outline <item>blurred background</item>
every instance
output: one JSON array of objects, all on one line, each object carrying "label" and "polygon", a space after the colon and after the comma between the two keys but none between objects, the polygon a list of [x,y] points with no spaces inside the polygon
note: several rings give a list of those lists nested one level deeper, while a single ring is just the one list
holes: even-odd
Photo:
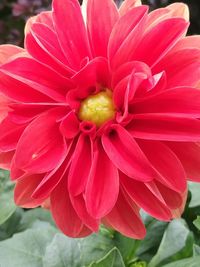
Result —
[{"label": "blurred background", "polygon": [[[23,47],[23,35],[24,25],[27,19],[31,16],[35,15],[44,10],[50,9],[51,0],[0,0],[0,44],[9,43],[18,45]],[[191,24],[189,32],[191,34],[195,34],[200,33],[200,0],[185,0],[181,1],[161,0],[143,0],[143,3],[150,5],[152,9],[165,6],[171,3],[178,2],[184,2],[188,4],[190,9],[191,17]],[[116,3],[119,4],[123,1],[121,0],[115,0]],[[80,2],[83,0],[79,0]]]}]

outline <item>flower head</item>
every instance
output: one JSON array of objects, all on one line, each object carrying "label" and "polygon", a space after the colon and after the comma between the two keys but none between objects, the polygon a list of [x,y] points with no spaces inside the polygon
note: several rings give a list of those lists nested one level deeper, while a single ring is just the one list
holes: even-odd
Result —
[{"label": "flower head", "polygon": [[188,7],[183,4],[177,3],[149,13],[148,6],[141,5],[139,0],[125,0],[118,10],[113,0],[88,0],[83,2],[82,10],[77,0],[54,0],[52,11],[42,13],[28,21],[26,26],[25,49],[8,46],[0,46],[0,54],[4,55],[0,70],[0,91],[9,101],[9,112],[0,125],[0,167],[11,169],[11,179],[16,181],[15,200],[18,205],[30,208],[41,206],[49,207],[58,226],[65,234],[73,237],[84,236],[98,230],[100,222],[119,231],[128,237],[143,238],[146,233],[138,210],[143,209],[155,218],[166,221],[179,216],[183,210],[187,194],[187,179],[195,181],[200,180],[200,93],[198,89],[200,80],[200,36],[185,37],[189,23]]}]

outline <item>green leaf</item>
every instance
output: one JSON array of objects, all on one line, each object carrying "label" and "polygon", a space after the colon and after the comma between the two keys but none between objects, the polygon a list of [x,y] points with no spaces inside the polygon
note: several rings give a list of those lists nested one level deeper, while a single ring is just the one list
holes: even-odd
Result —
[{"label": "green leaf", "polygon": [[164,267],[199,267],[200,265],[200,257],[193,257],[195,258],[190,258],[177,261],[163,266]]},{"label": "green leaf", "polygon": [[136,257],[135,254],[135,253],[137,249],[140,244],[141,241],[139,240],[132,239],[124,236],[117,232],[116,233],[115,231],[113,240],[115,245],[119,250],[123,258],[124,262],[128,264],[130,261],[131,260]]},{"label": "green leaf", "polygon": [[200,256],[200,246],[199,246],[195,244],[193,246],[193,255],[194,257],[199,256]]},{"label": "green leaf", "polygon": [[4,171],[0,170],[0,225],[4,223],[14,212],[16,209],[13,198],[13,185],[9,180],[9,173],[6,171]]},{"label": "green leaf", "polygon": [[191,256],[192,256],[193,238],[193,236],[189,230],[184,220],[182,219],[177,219],[170,222],[163,236],[161,243],[157,252],[150,262],[149,267],[162,266],[161,264],[167,263],[171,260],[177,260],[181,258],[185,258]]},{"label": "green leaf", "polygon": [[193,221],[193,223],[199,231],[200,229],[200,216],[196,216],[198,217]]},{"label": "green leaf", "polygon": [[90,266],[91,267],[125,267],[122,257],[118,249],[117,248],[113,248],[107,255],[97,262],[92,263]]},{"label": "green leaf", "polygon": [[0,259],[1,267],[43,267],[43,258],[47,244],[50,243],[56,232],[54,228],[49,225],[42,229],[34,229],[27,230],[21,233],[16,234],[11,238],[0,242]]},{"label": "green leaf", "polygon": [[69,238],[61,234],[56,234],[53,240],[47,247],[45,255],[43,261],[43,267],[80,267],[81,265],[81,254],[80,249],[78,245],[78,241],[75,239]]},{"label": "green leaf", "polygon": [[98,234],[94,234],[88,237],[80,239],[77,239],[79,248],[80,248],[81,254],[81,260],[83,265],[89,265],[91,262],[96,261],[100,259],[106,255],[115,245],[114,244],[114,240],[110,237],[107,235],[103,235],[100,231]]},{"label": "green leaf", "polygon": [[41,208],[37,208],[35,209],[29,210],[25,212],[20,222],[20,229],[21,231],[29,228],[33,228],[31,227],[34,226],[36,221],[48,222],[49,223],[53,226],[55,226],[55,225],[52,218],[51,213],[47,210]]},{"label": "green leaf", "polygon": [[147,218],[145,219],[146,223],[147,233],[145,239],[141,241],[139,248],[137,250],[136,255],[141,259],[146,261],[150,261],[153,256],[154,256],[159,246],[163,236],[165,230],[168,224],[165,222],[158,221],[153,218],[149,216],[147,222]]},{"label": "green leaf", "polygon": [[189,189],[191,193],[191,199],[189,204],[189,208],[194,208],[200,206],[200,199],[199,195],[200,189],[200,183],[189,182]]}]

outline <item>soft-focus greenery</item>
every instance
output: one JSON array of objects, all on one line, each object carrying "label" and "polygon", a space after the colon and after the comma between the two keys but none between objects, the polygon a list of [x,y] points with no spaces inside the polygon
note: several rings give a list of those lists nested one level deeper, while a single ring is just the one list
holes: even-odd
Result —
[{"label": "soft-focus greenery", "polygon": [[157,221],[143,212],[141,213],[147,229],[147,235],[145,239],[140,241],[131,239],[123,236],[116,232],[107,229],[102,226],[99,233],[82,239],[72,239],[65,236],[57,229],[48,211],[40,208],[29,210],[25,210],[15,207],[12,194],[13,190],[13,186],[9,180],[8,172],[0,171],[0,266],[3,267],[200,267],[200,215],[200,207],[199,184],[189,183],[189,195],[186,209],[182,219],[176,219],[169,223]]}]

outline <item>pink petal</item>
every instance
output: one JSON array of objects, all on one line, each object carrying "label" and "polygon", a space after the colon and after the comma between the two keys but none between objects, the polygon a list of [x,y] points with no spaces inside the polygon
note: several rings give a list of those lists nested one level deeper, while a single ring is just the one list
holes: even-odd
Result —
[{"label": "pink petal", "polygon": [[[172,48],[185,33],[188,27],[188,23],[183,19],[179,18],[171,18],[162,21],[155,26],[146,33],[141,41],[139,46],[137,48],[132,57],[132,59],[142,61],[149,65],[149,66],[153,66],[161,60],[161,58],[165,56],[168,51]],[[160,38],[161,36],[165,36],[165,38]],[[148,52],[151,51],[151,53]]]},{"label": "pink petal", "polygon": [[177,156],[181,162],[184,168],[187,175],[187,178],[190,180],[198,182],[200,181],[200,147],[199,143],[185,142],[184,143],[180,142],[168,142],[166,143],[170,148]]},{"label": "pink petal", "polygon": [[170,211],[168,207],[155,196],[148,188],[144,183],[136,181],[125,176],[126,175],[121,175],[120,177],[120,181],[121,181],[125,190],[130,197],[135,203],[142,208],[152,216],[158,219],[166,221],[170,220],[172,216]]},{"label": "pink petal", "polygon": [[119,16],[117,8],[114,2],[115,1],[109,0],[100,1],[98,0],[88,0],[87,9],[87,22],[88,30],[92,48],[93,48],[94,56],[102,56],[107,57],[107,49],[108,43],[110,36],[113,27],[117,21]]},{"label": "pink petal", "polygon": [[[37,60],[42,63],[48,66],[49,66],[56,71],[61,74],[67,77],[70,77],[74,72],[69,66],[65,64],[65,65],[60,61],[56,58],[54,54],[51,54],[49,50],[47,49],[51,44],[52,43],[47,43],[46,40],[42,42],[42,40],[32,32],[31,32],[26,35],[25,42],[25,46],[30,55]],[[52,37],[53,35],[54,44],[57,40],[58,45],[57,43],[56,48],[60,47],[57,38],[57,37],[54,32],[51,36]]]},{"label": "pink petal", "polygon": [[[144,7],[136,8],[136,10],[140,9],[138,10],[142,11],[135,14],[136,17],[135,26],[134,28],[133,26],[135,25],[131,24],[132,26],[133,27],[130,32],[130,26],[126,23],[129,22],[130,24],[130,18],[128,14],[123,17],[119,20],[119,24],[121,24],[125,19],[127,29],[126,32],[128,34],[121,44],[118,48],[115,54],[114,53],[112,57],[108,56],[110,57],[110,64],[112,69],[114,70],[121,66],[123,64],[134,60],[133,56],[138,45],[139,45],[144,31],[147,18],[147,14],[148,10],[143,8]],[[113,52],[110,52],[112,48],[110,44],[109,47],[109,52],[112,55]],[[110,39],[110,42],[114,43],[116,39]],[[122,33],[117,32],[117,35],[122,36],[123,36]],[[131,14],[135,11],[131,10],[130,12]],[[121,38],[119,38],[119,40],[121,43]],[[114,36],[113,37],[117,38],[119,37]],[[117,31],[117,27],[116,25],[116,29]],[[123,25],[119,26],[122,27]]]},{"label": "pink petal", "polygon": [[158,182],[159,181],[155,181],[156,185],[158,188],[162,196],[163,197],[166,204],[170,209],[177,209],[181,207],[183,202],[183,198],[182,195],[184,192],[182,194],[178,193],[175,191],[167,187],[163,184]]},{"label": "pink petal", "polygon": [[172,116],[164,114],[158,114],[147,114],[135,115],[133,123],[129,126],[128,130],[133,137],[143,139],[152,140],[175,141],[200,141],[200,121],[196,119],[190,118],[186,118],[178,116]]},{"label": "pink petal", "polygon": [[63,159],[64,161],[60,163],[57,167],[50,172],[47,173],[44,177],[41,182],[34,191],[32,195],[33,198],[39,199],[43,198],[47,198],[49,197],[51,193],[63,178],[68,176],[68,170],[69,166],[71,163],[71,159],[74,152],[74,142],[72,141],[68,146],[68,150],[66,153],[66,157]]},{"label": "pink petal", "polygon": [[142,4],[141,1],[142,0],[127,0],[123,1],[121,5],[119,10],[120,16],[123,16],[133,8],[137,6],[140,6]]},{"label": "pink petal", "polygon": [[77,196],[70,196],[71,201],[74,208],[78,215],[86,226],[92,230],[93,232],[97,232],[99,228],[99,220],[93,218],[88,212],[86,208],[85,202],[84,198],[82,194],[81,194]]},{"label": "pink petal", "polygon": [[10,151],[8,152],[0,152],[0,168],[8,170],[10,170],[10,167],[12,159],[14,155],[14,151]]},{"label": "pink petal", "polygon": [[91,167],[93,155],[93,151],[92,142],[89,136],[81,134],[79,138],[72,158],[72,162],[70,167],[68,181],[69,191],[73,196],[77,196],[85,190],[86,184],[87,183]]},{"label": "pink petal", "polygon": [[181,17],[185,19],[187,21],[189,21],[189,9],[187,5],[183,3],[174,3],[172,4],[167,6],[166,8],[170,10],[172,12],[172,16],[175,17]]},{"label": "pink petal", "polygon": [[25,83],[11,76],[9,75],[11,74],[0,70],[0,78],[1,82],[0,87],[0,91],[4,94],[9,98],[16,101],[28,103],[32,103],[45,102],[50,103],[55,101],[48,96],[38,91],[33,89],[32,87]]},{"label": "pink petal", "polygon": [[11,151],[15,149],[17,145],[18,141],[27,125],[18,125],[9,120],[7,116],[0,124],[0,134],[1,132],[0,141],[0,151],[5,152]]},{"label": "pink petal", "polygon": [[79,123],[80,123],[78,119],[76,114],[72,111],[67,114],[67,115],[62,121],[60,125],[60,130],[62,134],[63,135],[67,138],[69,139],[73,138],[78,134],[79,130]]},{"label": "pink petal", "polygon": [[72,84],[70,80],[60,75],[56,72],[49,68],[41,64],[35,60],[31,58],[25,57],[21,57],[1,66],[1,70],[11,77],[21,82],[22,82],[36,90],[48,96],[57,101],[65,101],[65,97],[66,93],[72,86]]},{"label": "pink petal", "polygon": [[42,180],[43,176],[41,173],[41,175],[37,175],[33,174],[35,175],[26,176],[17,181],[15,188],[14,195],[15,204],[25,208],[34,208],[40,206],[44,201],[44,199],[33,199],[31,196],[33,192],[40,182]]},{"label": "pink petal", "polygon": [[[164,58],[163,59],[158,65],[153,68],[153,72],[156,73],[160,71],[161,70],[165,70],[167,77],[167,83],[166,88],[170,88],[178,86],[194,86],[199,82],[200,78],[200,66],[199,68],[200,62],[200,49],[190,48],[191,49],[187,48],[185,49],[181,49],[169,54],[169,55]],[[190,73],[190,75],[187,74]]]},{"label": "pink petal", "polygon": [[6,44],[8,45],[0,45],[0,64],[4,64],[5,63],[13,56],[15,56],[15,55],[24,51],[25,50],[17,46]]},{"label": "pink petal", "polygon": [[67,179],[65,178],[66,179],[62,179],[50,196],[51,205],[51,209],[53,217],[57,225],[61,230],[63,233],[71,237],[78,237],[82,230],[83,226],[81,219],[80,219],[72,206],[67,189]]},{"label": "pink petal", "polygon": [[138,143],[150,162],[154,168],[158,173],[158,178],[157,178],[160,182],[174,190],[180,192],[184,192],[186,189],[186,177],[185,172],[181,163],[174,153],[163,143],[158,141],[150,141],[138,140]]},{"label": "pink petal", "polygon": [[174,47],[171,52],[172,53],[179,50],[190,48],[196,48],[200,49],[200,36],[198,35],[195,35],[191,36],[187,36],[179,41]]},{"label": "pink petal", "polygon": [[135,28],[142,19],[147,12],[149,7],[145,6],[141,6],[132,9],[125,15],[118,20],[112,30],[109,41],[108,48],[109,59],[112,61],[120,47],[121,47],[124,41],[128,36]]},{"label": "pink petal", "polygon": [[31,29],[33,24],[36,23],[41,23],[47,26],[51,29],[54,30],[54,28],[52,16],[52,11],[46,11],[42,12],[36,16],[32,17],[29,18],[25,26],[25,36],[29,33]]},{"label": "pink petal", "polygon": [[99,84],[102,86],[106,87],[110,87],[110,72],[108,67],[108,63],[106,59],[102,57],[96,57],[90,61],[79,71],[74,75],[72,79],[81,89],[90,87],[95,86],[97,85],[95,84]]},{"label": "pink petal", "polygon": [[67,149],[65,142],[61,134],[59,133],[58,124],[56,124],[56,120],[62,110],[58,108],[59,109],[53,109],[43,114],[37,118],[32,122],[29,125],[23,133],[18,143],[16,151],[16,165],[20,168],[26,171],[38,173],[46,172],[52,170],[62,161],[65,156]]},{"label": "pink petal", "polygon": [[85,194],[86,202],[86,206],[89,213],[92,217],[96,218],[100,218],[108,214],[115,204],[118,196],[119,188],[119,183],[118,170],[109,159],[103,149],[102,145],[99,143],[96,148],[96,151],[94,151],[94,156],[90,173],[86,188],[86,196]]},{"label": "pink petal", "polygon": [[77,70],[79,69],[82,60],[87,57],[91,58],[91,54],[85,26],[81,12],[80,6],[77,0],[53,0],[53,17],[55,28],[60,44],[67,59],[71,67]]},{"label": "pink petal", "polygon": [[138,239],[142,239],[145,237],[146,231],[142,221],[140,218],[139,212],[136,212],[134,208],[132,206],[126,199],[123,192],[122,194],[121,190],[119,193],[118,199],[114,207],[110,213],[104,219],[110,226],[124,235],[131,238]]},{"label": "pink petal", "polygon": [[137,143],[128,132],[119,125],[113,125],[108,133],[103,135],[102,140],[103,146],[106,152],[110,159],[113,163],[118,168],[124,173],[130,177],[136,179],[140,181],[148,181],[152,180],[155,174],[149,162]]},{"label": "pink petal", "polygon": [[130,112],[133,110],[134,114],[151,113],[157,114],[160,113],[171,115],[178,115],[182,117],[199,118],[200,116],[200,94],[199,90],[193,88],[187,87],[176,87],[178,88],[173,88],[169,90],[165,90],[158,93],[152,96],[137,100],[130,108]]}]

